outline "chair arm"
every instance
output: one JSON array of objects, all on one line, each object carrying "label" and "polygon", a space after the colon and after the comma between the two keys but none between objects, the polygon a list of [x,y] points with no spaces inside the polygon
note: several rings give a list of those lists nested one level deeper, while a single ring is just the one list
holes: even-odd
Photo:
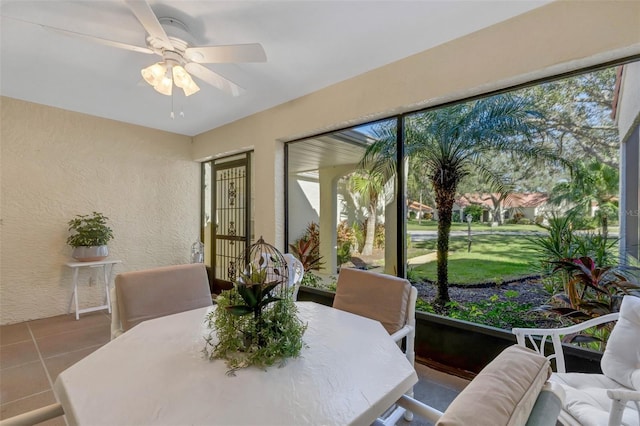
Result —
[{"label": "chair arm", "polygon": [[[564,357],[560,336],[576,333],[601,324],[618,320],[620,313],[611,313],[581,323],[566,327],[556,328],[513,328],[512,332],[516,337],[518,345],[526,346],[527,339],[535,351],[544,356],[549,360],[556,359],[556,368],[557,372],[562,373],[566,372]],[[553,354],[546,355],[544,350],[546,341],[550,338],[553,345]],[[539,343],[534,340],[534,336],[540,336],[540,341]]]},{"label": "chair arm", "polygon": [[618,389],[613,390],[607,390],[607,394],[609,398],[614,399],[626,401],[640,401],[640,391],[632,390]]},{"label": "chair arm", "polygon": [[63,407],[58,403],[56,403],[40,408],[2,420],[0,422],[0,426],[22,426],[33,425],[64,415]]},{"label": "chair arm", "polygon": [[405,325],[405,326],[391,335],[390,337],[396,342],[410,334],[414,329],[414,327],[410,325]]},{"label": "chair arm", "polygon": [[622,421],[622,416],[628,401],[633,402],[636,406],[638,410],[638,424],[640,424],[640,391],[621,389],[617,389],[613,390],[607,390],[608,397],[612,399],[611,409],[609,417],[609,426],[619,426]]}]

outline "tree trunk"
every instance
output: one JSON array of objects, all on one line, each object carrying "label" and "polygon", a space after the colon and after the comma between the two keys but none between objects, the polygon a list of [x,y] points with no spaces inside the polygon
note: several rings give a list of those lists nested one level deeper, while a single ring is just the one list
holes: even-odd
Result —
[{"label": "tree trunk", "polygon": [[437,305],[443,306],[450,301],[448,290],[448,261],[449,239],[452,217],[452,210],[454,202],[455,192],[455,184],[453,190],[449,188],[438,179],[434,179],[433,184],[435,191],[436,202],[438,214],[438,229],[437,252],[437,294],[434,303]]},{"label": "tree trunk", "polygon": [[361,254],[367,256],[372,254],[375,235],[376,222],[377,208],[377,203],[369,203],[369,210],[368,214],[364,245]]}]

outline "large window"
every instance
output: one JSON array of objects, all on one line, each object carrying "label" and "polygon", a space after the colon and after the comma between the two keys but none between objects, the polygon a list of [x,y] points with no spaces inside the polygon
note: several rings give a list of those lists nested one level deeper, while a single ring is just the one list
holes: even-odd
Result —
[{"label": "large window", "polygon": [[[287,239],[291,250],[314,264],[309,274],[329,280],[343,267],[374,269],[392,274],[396,268],[397,246],[397,209],[396,204],[397,184],[395,174],[396,133],[380,133],[381,129],[396,127],[389,122],[369,124],[287,144]],[[370,152],[371,145],[383,139],[388,146],[385,152]],[[304,282],[309,283],[310,277]]]},{"label": "large window", "polygon": [[[475,321],[496,320],[491,325],[505,328],[538,324],[513,322],[534,307],[565,291],[566,280],[554,278],[552,261],[588,256],[601,265],[617,265],[618,236],[627,236],[623,249],[633,256],[637,251],[637,178],[637,144],[631,131],[627,146],[626,169],[625,192],[619,192],[621,120],[613,114],[614,99],[624,90],[633,92],[635,85],[621,85],[619,67],[594,70],[506,92],[410,113],[390,119],[287,144],[287,237],[294,250],[313,247],[323,264],[312,274],[331,277],[342,267],[359,267],[407,277],[420,291],[419,309],[442,309],[450,298],[458,303],[457,317]],[[639,106],[627,101],[625,115],[637,121]],[[627,214],[619,231],[619,198],[625,197]],[[553,238],[567,238],[571,240],[554,253]],[[505,311],[513,308],[518,312],[511,319]]]}]

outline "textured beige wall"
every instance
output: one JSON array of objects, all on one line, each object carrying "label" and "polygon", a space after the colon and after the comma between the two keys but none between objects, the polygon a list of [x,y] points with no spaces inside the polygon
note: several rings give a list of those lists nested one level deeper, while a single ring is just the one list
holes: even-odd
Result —
[{"label": "textured beige wall", "polygon": [[[188,262],[190,245],[199,236],[200,172],[199,164],[191,160],[191,138],[12,99],[1,97],[0,158],[1,162],[0,293],[0,324],[64,314],[71,294],[71,271],[63,264],[70,259],[71,248],[66,245],[67,221],[75,215],[99,211],[108,216],[116,238],[109,245],[112,258],[122,259],[124,264],[115,267],[117,272]],[[102,295],[97,286],[87,287],[91,274],[84,271],[81,275],[81,307],[100,304]]]},{"label": "textured beige wall", "polygon": [[553,3],[489,28],[380,68],[195,137],[193,155],[195,159],[210,157],[244,146],[254,146],[256,155],[256,203],[261,214],[256,219],[256,233],[282,247],[284,241],[282,226],[284,220],[283,159],[282,141],[293,139],[364,122],[394,114],[490,91],[634,54],[640,54],[640,1],[561,1]]}]

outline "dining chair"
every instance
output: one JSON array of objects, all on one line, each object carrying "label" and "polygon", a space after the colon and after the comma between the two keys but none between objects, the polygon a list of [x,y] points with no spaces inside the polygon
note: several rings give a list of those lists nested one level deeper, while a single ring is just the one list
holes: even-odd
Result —
[{"label": "dining chair", "polygon": [[[414,348],[415,334],[415,306],[417,298],[417,290],[405,279],[389,275],[351,268],[342,268],[338,276],[336,293],[333,304],[334,308],[379,321],[391,336],[404,350],[405,355],[413,367],[415,358]],[[412,419],[412,413],[397,405],[386,417],[393,424],[402,417],[409,421]],[[413,388],[407,393],[410,397],[413,393]]]},{"label": "dining chair", "polygon": [[115,296],[114,301],[115,312],[112,312],[112,339],[143,321],[207,306],[212,306],[212,301],[205,264],[198,263],[162,267],[140,271],[135,271],[118,274],[115,279]]},{"label": "dining chair", "polygon": [[297,296],[298,292],[302,279],[304,275],[304,268],[302,262],[296,258],[293,254],[287,253],[283,255],[283,256],[287,264],[288,276],[288,288],[294,288],[292,297],[294,301],[297,300]]},{"label": "dining chair", "polygon": [[[610,426],[629,425],[640,425],[640,297],[625,294],[619,312],[605,315],[567,327],[552,329],[539,329],[515,328],[511,331],[516,335],[519,346],[529,345],[540,354],[551,360],[555,359],[557,372],[553,373],[550,380],[560,385],[566,393],[566,399],[559,419],[561,424],[569,426],[606,424]],[[562,341],[564,336],[575,334],[586,329],[604,324],[617,320],[610,335],[600,363],[603,374],[593,374],[566,372]]]},{"label": "dining chair", "polygon": [[62,416],[65,414],[62,406],[58,402],[50,405],[29,411],[24,413],[0,420],[0,426],[29,426],[38,424],[54,418]]}]

